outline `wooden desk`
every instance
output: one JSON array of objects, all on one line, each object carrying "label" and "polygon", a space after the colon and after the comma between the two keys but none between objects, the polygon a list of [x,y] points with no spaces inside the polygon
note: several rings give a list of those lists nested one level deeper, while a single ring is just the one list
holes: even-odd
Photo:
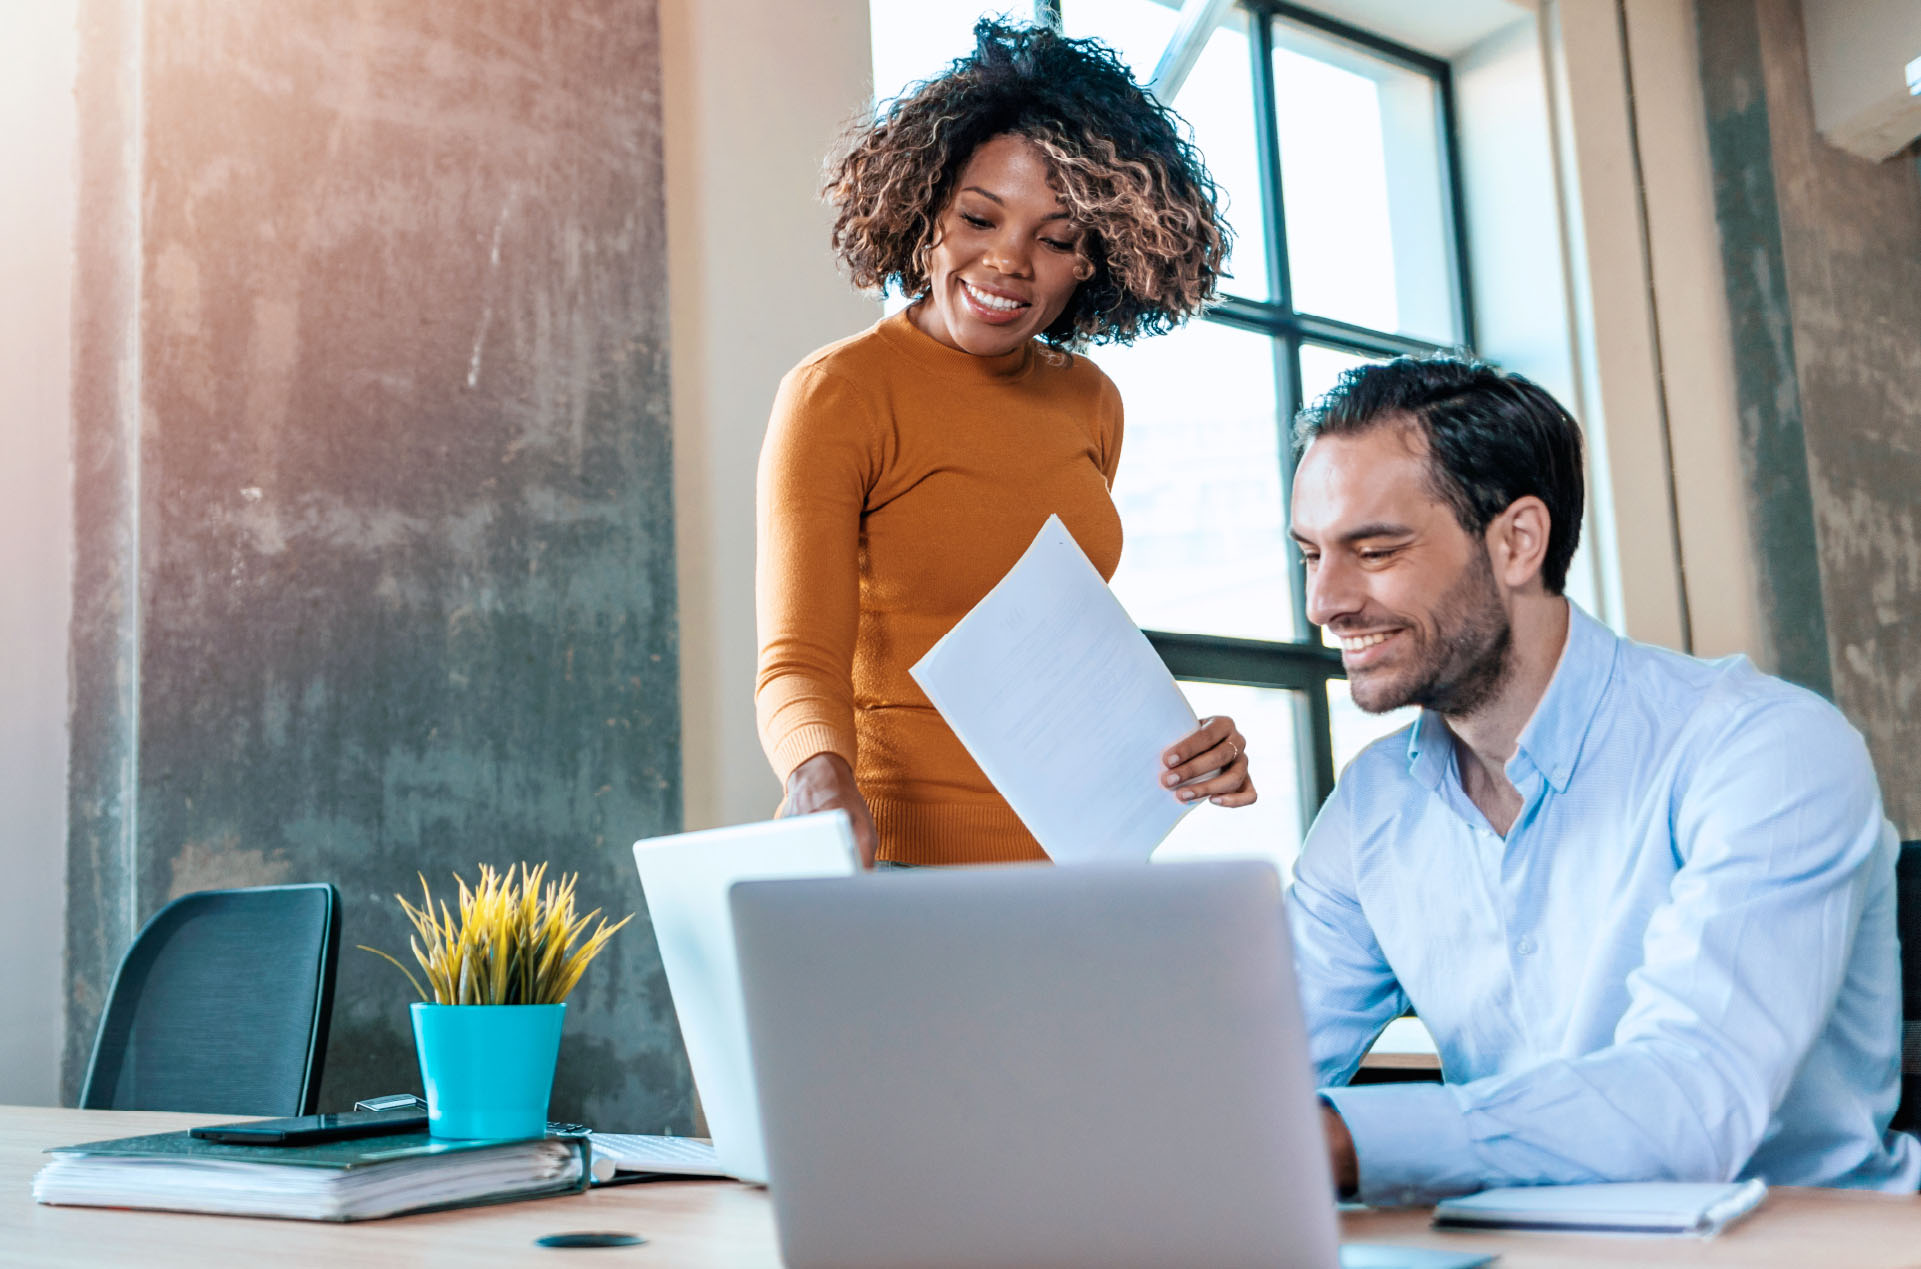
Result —
[{"label": "wooden desk", "polygon": [[[43,1206],[30,1200],[30,1182],[48,1146],[183,1128],[219,1117],[0,1107],[0,1264],[42,1266],[177,1266],[187,1269],[258,1262],[284,1269],[341,1264],[465,1268],[500,1264],[547,1264],[550,1253],[532,1244],[540,1235],[570,1230],[611,1229],[635,1232],[650,1240],[644,1246],[581,1253],[580,1265],[653,1269],[770,1269],[778,1264],[771,1209],[765,1192],[732,1183],[670,1182],[612,1187],[570,1197],[349,1225]],[[1762,1210],[1718,1240],[1442,1234],[1428,1230],[1426,1210],[1344,1213],[1344,1235],[1348,1240],[1498,1251],[1497,1269],[1564,1269],[1632,1265],[1641,1269],[1709,1265],[1764,1269],[1910,1269],[1921,1264],[1921,1199],[1818,1190],[1779,1190]]]},{"label": "wooden desk", "polygon": [[1402,1070],[1439,1072],[1441,1064],[1434,1041],[1423,1024],[1415,1017],[1402,1017],[1391,1021],[1362,1060],[1361,1068],[1375,1070]]}]

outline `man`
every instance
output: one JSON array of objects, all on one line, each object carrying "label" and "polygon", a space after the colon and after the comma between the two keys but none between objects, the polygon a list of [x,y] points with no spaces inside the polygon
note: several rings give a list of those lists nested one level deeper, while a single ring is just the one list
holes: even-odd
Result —
[{"label": "man", "polygon": [[[1339,638],[1355,701],[1373,713],[1419,704],[1420,720],[1357,756],[1309,833],[1287,901],[1336,1181],[1368,1203],[1412,1203],[1498,1185],[1762,1176],[1772,1183],[1914,1190],[1921,1179],[1921,1142],[1886,1130],[1899,1093],[1900,988],[1893,892],[1895,842],[1861,738],[1832,706],[1735,658],[1709,662],[1621,640],[1562,596],[1583,510],[1581,442],[1574,420],[1537,385],[1473,362],[1405,359],[1352,372],[1297,425],[1292,531],[1306,560],[1309,617]],[[1379,1029],[1412,1005],[1436,1039],[1447,1083],[1343,1087]]]}]

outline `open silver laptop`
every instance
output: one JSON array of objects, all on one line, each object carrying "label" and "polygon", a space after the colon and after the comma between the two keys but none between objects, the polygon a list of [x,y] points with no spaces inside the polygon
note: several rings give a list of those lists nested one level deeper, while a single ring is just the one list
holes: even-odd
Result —
[{"label": "open silver laptop", "polygon": [[[816,881],[740,883],[732,907],[782,1258],[795,1269],[811,1267],[1261,1265],[1329,1269],[1340,1263],[1330,1175],[1305,1046],[1276,869],[1260,861],[1210,861],[1149,866],[1001,867]],[[1411,1251],[1406,1259],[1367,1260],[1371,1247],[1354,1262],[1474,1265],[1484,1258]]]},{"label": "open silver laptop", "polygon": [[856,849],[845,814],[832,812],[638,841],[633,848],[646,902],[691,1068],[711,1133],[712,1151],[691,1139],[595,1133],[595,1154],[611,1158],[620,1170],[729,1175],[764,1185],[767,1174],[749,1055],[728,894],[735,881],[757,878],[846,877],[858,870]]}]

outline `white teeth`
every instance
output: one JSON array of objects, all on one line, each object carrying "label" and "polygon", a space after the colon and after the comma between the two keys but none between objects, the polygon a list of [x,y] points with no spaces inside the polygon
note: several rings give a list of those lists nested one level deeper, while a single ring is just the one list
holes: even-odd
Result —
[{"label": "white teeth", "polygon": [[1380,643],[1389,637],[1389,632],[1350,637],[1342,637],[1340,641],[1343,650],[1349,652],[1357,652]]},{"label": "white teeth", "polygon": [[1020,301],[1005,299],[981,290],[971,284],[962,283],[971,298],[984,307],[998,311],[1011,311],[1025,306]]}]

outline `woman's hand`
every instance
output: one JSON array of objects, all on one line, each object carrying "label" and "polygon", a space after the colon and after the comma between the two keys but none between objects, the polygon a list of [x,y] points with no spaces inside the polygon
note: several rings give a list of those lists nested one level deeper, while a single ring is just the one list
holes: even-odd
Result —
[{"label": "woman's hand", "polygon": [[836,810],[845,812],[849,820],[862,868],[872,868],[877,851],[878,839],[870,809],[856,785],[851,767],[836,753],[820,753],[806,760],[793,769],[786,782],[786,794],[779,815],[783,817]]},{"label": "woman's hand", "polygon": [[[1258,796],[1251,781],[1245,750],[1245,739],[1228,716],[1216,716],[1202,720],[1201,727],[1164,752],[1163,761],[1169,769],[1162,777],[1163,786],[1176,790],[1176,796],[1187,803],[1206,797],[1220,806],[1237,807],[1253,804]],[[1198,777],[1214,773],[1205,780]]]}]

